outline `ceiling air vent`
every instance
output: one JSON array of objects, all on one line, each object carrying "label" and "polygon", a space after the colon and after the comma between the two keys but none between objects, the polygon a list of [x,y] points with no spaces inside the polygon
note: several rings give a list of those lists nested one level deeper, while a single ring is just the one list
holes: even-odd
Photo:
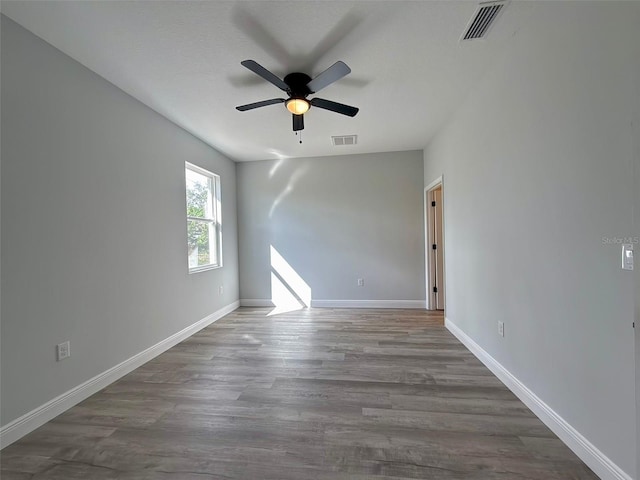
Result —
[{"label": "ceiling air vent", "polygon": [[332,144],[335,146],[357,145],[357,135],[345,135],[343,136],[331,136]]},{"label": "ceiling air vent", "polygon": [[493,2],[484,2],[479,4],[475,13],[466,28],[461,38],[461,41],[480,39],[485,38],[490,28],[502,12],[507,2],[505,1],[495,1]]}]

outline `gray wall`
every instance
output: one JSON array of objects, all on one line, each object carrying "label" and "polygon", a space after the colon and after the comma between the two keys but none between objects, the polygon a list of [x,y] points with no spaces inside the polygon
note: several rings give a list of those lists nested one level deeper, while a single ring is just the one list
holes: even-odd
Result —
[{"label": "gray wall", "polygon": [[[405,300],[424,301],[423,187],[422,152],[412,151],[360,155],[254,162],[237,164],[241,299],[271,299],[270,271],[270,245],[274,247],[311,288],[313,300]],[[364,287],[357,287],[357,278],[364,278]]]},{"label": "gray wall", "polygon": [[[425,184],[444,173],[447,297],[447,317],[632,477],[636,469],[636,454],[633,321],[634,313],[634,275],[620,268],[620,245],[605,244],[602,237],[619,238],[633,236],[633,203],[639,186],[632,169],[638,158],[632,119],[638,119],[636,85],[640,59],[640,5],[636,3],[577,4],[568,3],[545,4],[544,12],[555,15],[553,26],[541,35],[537,28],[535,8],[529,27],[518,32],[501,61],[493,66],[451,121],[425,149]],[[505,322],[505,338],[497,336],[498,320]]]},{"label": "gray wall", "polygon": [[[234,163],[131,97],[3,16],[2,21],[2,301],[2,402],[1,421],[3,425],[238,299],[236,195]],[[186,160],[222,175],[224,268],[192,275],[187,273],[184,166]],[[72,356],[58,364],[55,359],[55,345],[70,339]],[[218,286],[224,284],[224,295],[218,295]]]},{"label": "gray wall", "polygon": [[[640,446],[640,244],[637,240],[634,245],[635,263],[635,338],[636,372],[636,401],[637,445]],[[634,220],[636,239],[640,239],[640,118],[636,117],[636,159],[635,174],[636,196],[634,215]],[[640,472],[640,454],[637,453],[637,472]],[[640,99],[640,92],[638,97]]]},{"label": "gray wall", "polygon": [[[637,446],[640,451],[640,67],[636,73],[636,79],[634,83],[636,87],[635,97],[636,99],[636,105],[634,116],[635,136],[634,134],[635,144],[634,166],[635,174],[635,196],[634,219],[634,231],[637,239],[634,246],[635,262],[635,334],[636,378],[636,411],[637,433]],[[637,453],[637,474],[640,475],[640,453]]]}]

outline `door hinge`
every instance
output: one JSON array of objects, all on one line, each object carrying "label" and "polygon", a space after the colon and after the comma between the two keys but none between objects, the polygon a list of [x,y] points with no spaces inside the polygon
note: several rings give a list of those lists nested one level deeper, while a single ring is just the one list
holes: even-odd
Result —
[{"label": "door hinge", "polygon": [[432,201],[431,204],[432,207],[435,207],[436,205],[436,201]]},{"label": "door hinge", "polygon": [[438,291],[437,287],[433,287],[433,293],[437,293]]},{"label": "door hinge", "polygon": [[437,245],[435,244],[433,244],[432,247],[433,250],[436,250],[437,249]]}]

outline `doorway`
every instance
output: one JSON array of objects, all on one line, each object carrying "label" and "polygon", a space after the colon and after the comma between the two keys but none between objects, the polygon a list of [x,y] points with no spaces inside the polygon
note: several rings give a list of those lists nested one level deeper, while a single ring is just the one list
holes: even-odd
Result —
[{"label": "doorway", "polygon": [[445,274],[444,251],[444,227],[443,178],[441,176],[425,188],[425,249],[427,310],[445,310]]}]

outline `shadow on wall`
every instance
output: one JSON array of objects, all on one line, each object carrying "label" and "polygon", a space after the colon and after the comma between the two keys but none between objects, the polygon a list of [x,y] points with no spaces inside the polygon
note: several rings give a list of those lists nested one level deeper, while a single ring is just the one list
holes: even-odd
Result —
[{"label": "shadow on wall", "polygon": [[278,251],[271,244],[270,249],[271,279],[271,299],[275,307],[267,316],[303,309],[311,306],[311,289],[301,276],[297,273]]}]

